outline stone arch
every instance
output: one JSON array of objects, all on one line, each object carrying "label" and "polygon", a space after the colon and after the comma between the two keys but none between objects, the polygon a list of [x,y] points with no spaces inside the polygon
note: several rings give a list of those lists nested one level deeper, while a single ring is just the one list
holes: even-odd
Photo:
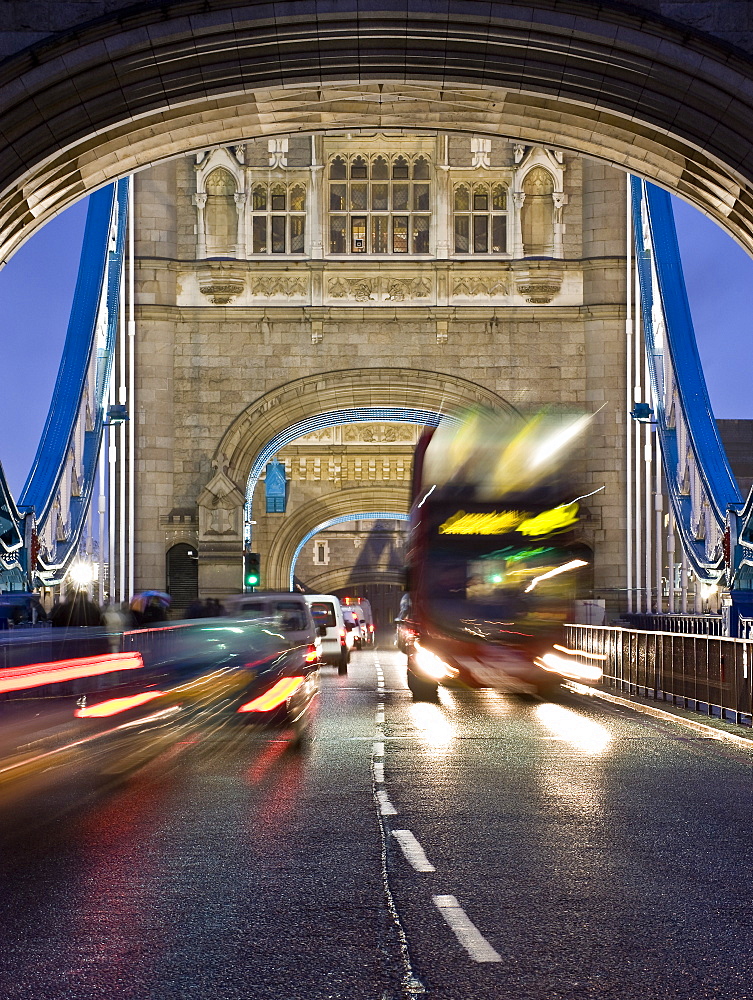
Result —
[{"label": "stone arch", "polygon": [[341,0],[336,13],[293,4],[288,18],[269,19],[267,7],[229,0],[201,13],[192,0],[169,4],[138,3],[49,37],[3,61],[0,89],[4,157],[0,158],[0,262],[52,215],[104,183],[170,156],[254,137],[320,129],[447,128],[516,139],[525,144],[553,145],[611,162],[677,191],[710,215],[751,251],[753,244],[753,62],[747,53],[645,9],[569,0],[557,4],[490,2],[480,17],[478,3],[462,0],[429,16],[405,0],[394,0],[374,18],[359,16],[359,0]]},{"label": "stone arch", "polygon": [[480,404],[510,411],[516,410],[510,403],[492,391],[460,377],[431,371],[394,368],[365,370],[349,369],[307,376],[287,383],[265,394],[240,414],[224,434],[213,457],[213,468],[223,470],[242,492],[254,461],[268,443],[288,427],[309,417],[342,409],[368,409],[376,406],[399,408],[407,406],[440,414],[475,404]]},{"label": "stone arch", "polygon": [[[290,584],[292,590],[293,576],[304,545],[322,531],[338,523],[360,520],[395,520],[408,521],[408,515],[403,511],[364,511],[338,516],[320,523],[306,533],[298,543],[291,559],[290,574]],[[342,573],[352,573],[352,568],[346,568]]]},{"label": "stone arch", "polygon": [[403,487],[386,484],[374,484],[373,486],[335,492],[303,505],[283,521],[273,540],[264,574],[269,589],[288,590],[290,569],[299,542],[307,533],[328,521],[347,515],[362,514],[369,512],[389,512],[406,515],[410,507],[410,493]]}]

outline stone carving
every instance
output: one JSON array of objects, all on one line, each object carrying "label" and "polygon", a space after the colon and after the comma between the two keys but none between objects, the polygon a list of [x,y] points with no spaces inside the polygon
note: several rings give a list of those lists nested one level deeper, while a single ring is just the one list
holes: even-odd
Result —
[{"label": "stone carving", "polygon": [[287,166],[288,141],[288,137],[276,137],[268,140],[269,164],[270,168],[283,168]]},{"label": "stone carving", "polygon": [[382,299],[392,301],[402,301],[419,298],[425,298],[430,295],[432,286],[428,280],[422,277],[408,278],[394,278],[387,275],[382,277],[376,276],[372,278],[358,277],[336,277],[328,282],[328,293],[331,298],[350,298],[360,302],[372,301]]},{"label": "stone carving", "polygon": [[244,288],[244,283],[242,279],[234,279],[222,281],[212,281],[200,284],[200,289],[201,293],[209,298],[214,305],[223,305],[228,303],[242,292]]},{"label": "stone carving", "polygon": [[472,168],[490,168],[491,140],[483,137],[473,136],[471,137]]},{"label": "stone carving", "polygon": [[518,290],[521,295],[526,296],[526,301],[533,304],[544,304],[550,302],[554,296],[559,293],[561,285],[558,283],[535,282],[531,283],[518,285]]},{"label": "stone carving", "polygon": [[509,295],[509,288],[506,282],[495,275],[466,275],[455,280],[453,287],[453,295],[470,297],[483,295],[488,297],[505,296]]},{"label": "stone carving", "polygon": [[276,275],[256,275],[251,280],[251,290],[253,295],[268,297],[281,296],[290,297],[307,295],[308,289],[308,283],[307,278],[300,276]]},{"label": "stone carving", "polygon": [[230,477],[224,471],[217,471],[198,498],[199,514],[199,539],[209,541],[220,538],[224,540],[240,540],[244,496]]}]

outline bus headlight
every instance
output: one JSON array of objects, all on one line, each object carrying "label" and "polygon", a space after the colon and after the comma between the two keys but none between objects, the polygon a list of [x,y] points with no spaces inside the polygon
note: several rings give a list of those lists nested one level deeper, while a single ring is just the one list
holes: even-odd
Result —
[{"label": "bus headlight", "polygon": [[415,642],[413,656],[415,667],[431,679],[439,681],[453,677],[457,675],[457,671],[432,652]]},{"label": "bus headlight", "polygon": [[594,682],[600,680],[603,671],[601,667],[594,664],[587,664],[574,659],[568,659],[554,653],[547,653],[534,661],[537,665],[548,671],[561,675],[562,677],[578,681],[589,681]]}]

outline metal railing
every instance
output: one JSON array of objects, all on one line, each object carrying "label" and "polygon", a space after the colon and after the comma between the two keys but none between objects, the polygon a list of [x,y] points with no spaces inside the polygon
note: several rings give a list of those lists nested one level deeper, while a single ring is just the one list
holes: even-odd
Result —
[{"label": "metal railing", "polygon": [[641,631],[608,626],[566,625],[568,648],[604,655],[602,687],[628,694],[652,698],[723,720],[749,726],[753,724],[753,704],[751,694],[751,668],[753,664],[753,640],[661,631]]},{"label": "metal railing", "polygon": [[722,615],[712,614],[701,615],[678,613],[627,613],[621,616],[631,630],[654,631],[688,634],[723,636],[725,623]]}]

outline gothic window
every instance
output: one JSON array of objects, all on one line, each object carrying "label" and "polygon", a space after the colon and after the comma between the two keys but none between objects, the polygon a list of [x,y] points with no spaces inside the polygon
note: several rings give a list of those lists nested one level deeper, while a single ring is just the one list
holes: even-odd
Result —
[{"label": "gothic window", "polygon": [[222,167],[217,167],[206,178],[206,192],[207,196],[205,214],[206,242],[208,256],[226,256],[235,254],[237,239],[237,209],[234,197],[237,191],[236,181],[229,171]]},{"label": "gothic window", "polygon": [[454,230],[454,253],[459,254],[503,254],[507,252],[507,190],[504,184],[472,183],[458,184],[454,189],[453,204]]},{"label": "gothic window", "polygon": [[523,183],[524,200],[521,212],[521,228],[524,252],[525,256],[551,256],[554,251],[554,203],[553,198],[554,182],[551,174],[542,167],[536,166],[526,176]]},{"label": "gothic window", "polygon": [[400,155],[391,159],[382,154],[371,158],[361,155],[350,157],[336,156],[329,163],[329,253],[334,254],[429,254],[431,208],[430,163],[424,156],[413,158]]},{"label": "gothic window", "polygon": [[305,250],[305,227],[306,191],[303,184],[297,183],[288,188],[285,184],[277,182],[270,184],[259,183],[254,185],[251,192],[251,232],[252,254],[302,254]]}]

